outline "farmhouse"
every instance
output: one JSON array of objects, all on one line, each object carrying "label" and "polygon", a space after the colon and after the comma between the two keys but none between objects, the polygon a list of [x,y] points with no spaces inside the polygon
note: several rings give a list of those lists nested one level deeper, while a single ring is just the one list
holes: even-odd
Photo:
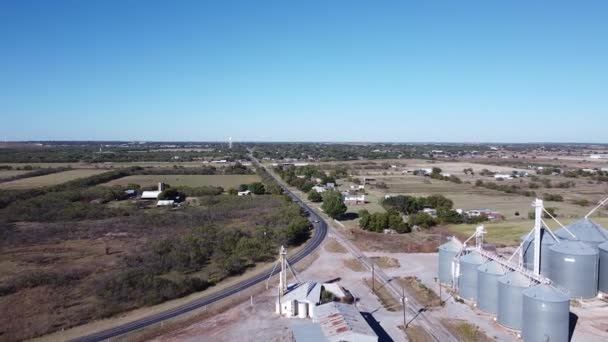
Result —
[{"label": "farmhouse", "polygon": [[246,190],[244,191],[240,191],[236,194],[239,196],[246,196],[251,195],[252,192],[250,190]]},{"label": "farmhouse", "polygon": [[345,204],[354,205],[360,204],[364,204],[365,202],[365,195],[360,195],[344,194],[344,200]]}]

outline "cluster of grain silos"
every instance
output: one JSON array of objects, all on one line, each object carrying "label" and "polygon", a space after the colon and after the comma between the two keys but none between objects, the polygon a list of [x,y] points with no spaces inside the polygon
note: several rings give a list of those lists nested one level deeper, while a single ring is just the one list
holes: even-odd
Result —
[{"label": "cluster of grain silos", "polygon": [[[555,231],[554,236],[545,227],[541,231],[541,245],[540,268],[541,274],[549,278],[557,285],[567,290],[571,298],[583,299],[596,297],[599,291],[608,293],[606,287],[601,286],[601,279],[608,279],[608,262],[602,263],[600,259],[601,250],[599,246],[608,241],[608,230],[588,218],[583,218]],[[522,249],[524,266],[529,269],[533,269],[534,261],[534,237],[530,234],[523,237]]]},{"label": "cluster of grain silos", "polygon": [[[547,337],[552,341],[567,341],[569,334],[569,297],[558,290],[548,285],[540,284],[536,280],[529,278],[530,273],[516,267],[509,267],[509,263],[502,259],[492,256],[480,249],[474,248],[466,248],[455,239],[439,247],[439,278],[444,279],[441,283],[456,286],[459,297],[475,304],[478,309],[484,312],[496,315],[497,322],[506,327],[517,330],[521,330],[525,341],[538,341],[543,340],[539,336]],[[456,283],[450,283],[453,278],[454,271]],[[456,259],[458,267],[452,267]],[[566,325],[562,325],[565,319]]]}]

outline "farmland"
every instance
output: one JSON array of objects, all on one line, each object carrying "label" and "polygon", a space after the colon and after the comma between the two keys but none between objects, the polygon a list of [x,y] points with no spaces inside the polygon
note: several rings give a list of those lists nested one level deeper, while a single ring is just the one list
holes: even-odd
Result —
[{"label": "farmland", "polygon": [[72,170],[41,176],[26,178],[8,182],[0,183],[0,189],[29,189],[61,184],[76,179],[88,177],[106,172],[106,170],[88,169],[80,169],[76,170]]},{"label": "farmland", "polygon": [[4,170],[0,171],[0,180],[10,178],[15,176],[19,176],[25,174],[26,174],[31,171],[25,170]]},{"label": "farmland", "polygon": [[256,175],[133,175],[114,180],[113,180],[103,185],[112,186],[116,185],[125,186],[129,184],[138,184],[143,187],[154,186],[159,182],[163,182],[175,186],[201,187],[202,186],[219,186],[225,189],[236,188],[241,184],[247,184],[261,181],[260,177]]}]

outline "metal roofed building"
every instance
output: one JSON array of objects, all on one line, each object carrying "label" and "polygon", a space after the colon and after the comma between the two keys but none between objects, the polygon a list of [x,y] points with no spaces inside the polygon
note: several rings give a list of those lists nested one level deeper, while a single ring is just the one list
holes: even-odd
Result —
[{"label": "metal roofed building", "polygon": [[314,322],[319,323],[328,341],[333,342],[349,341],[356,342],[378,342],[378,337],[355,306],[347,304],[335,302],[331,302],[319,306],[315,308],[315,312]]},{"label": "metal roofed building", "polygon": [[313,323],[309,321],[293,320],[291,325],[294,338],[296,342],[329,342],[325,336],[319,324],[317,323]]},{"label": "metal roofed building", "polygon": [[141,198],[142,200],[146,200],[146,199],[150,200],[154,200],[158,198],[158,197],[162,191],[143,191]]}]

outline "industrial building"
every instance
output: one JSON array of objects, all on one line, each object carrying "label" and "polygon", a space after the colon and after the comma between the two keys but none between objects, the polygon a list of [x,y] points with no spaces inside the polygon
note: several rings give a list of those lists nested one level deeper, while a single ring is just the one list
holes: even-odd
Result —
[{"label": "industrial building", "polygon": [[[565,226],[549,214],[562,228],[552,233],[542,216],[548,212],[544,209],[543,201],[537,199],[532,203],[535,210],[535,227],[522,238],[522,243],[508,260],[483,249],[484,227],[480,226],[470,238],[463,242],[453,238],[438,248],[438,278],[441,284],[453,288],[460,298],[473,304],[481,311],[495,315],[498,323],[511,329],[520,330],[523,341],[570,341],[570,299],[591,299],[608,292],[608,231],[588,217],[595,211],[608,203],[608,199],[603,200],[584,218]],[[475,247],[468,247],[467,242],[475,238]]]},{"label": "industrial building", "polygon": [[318,323],[328,341],[333,342],[349,341],[358,342],[378,342],[378,337],[368,324],[362,315],[353,305],[335,302],[330,302],[317,307],[315,316],[313,322]]}]

